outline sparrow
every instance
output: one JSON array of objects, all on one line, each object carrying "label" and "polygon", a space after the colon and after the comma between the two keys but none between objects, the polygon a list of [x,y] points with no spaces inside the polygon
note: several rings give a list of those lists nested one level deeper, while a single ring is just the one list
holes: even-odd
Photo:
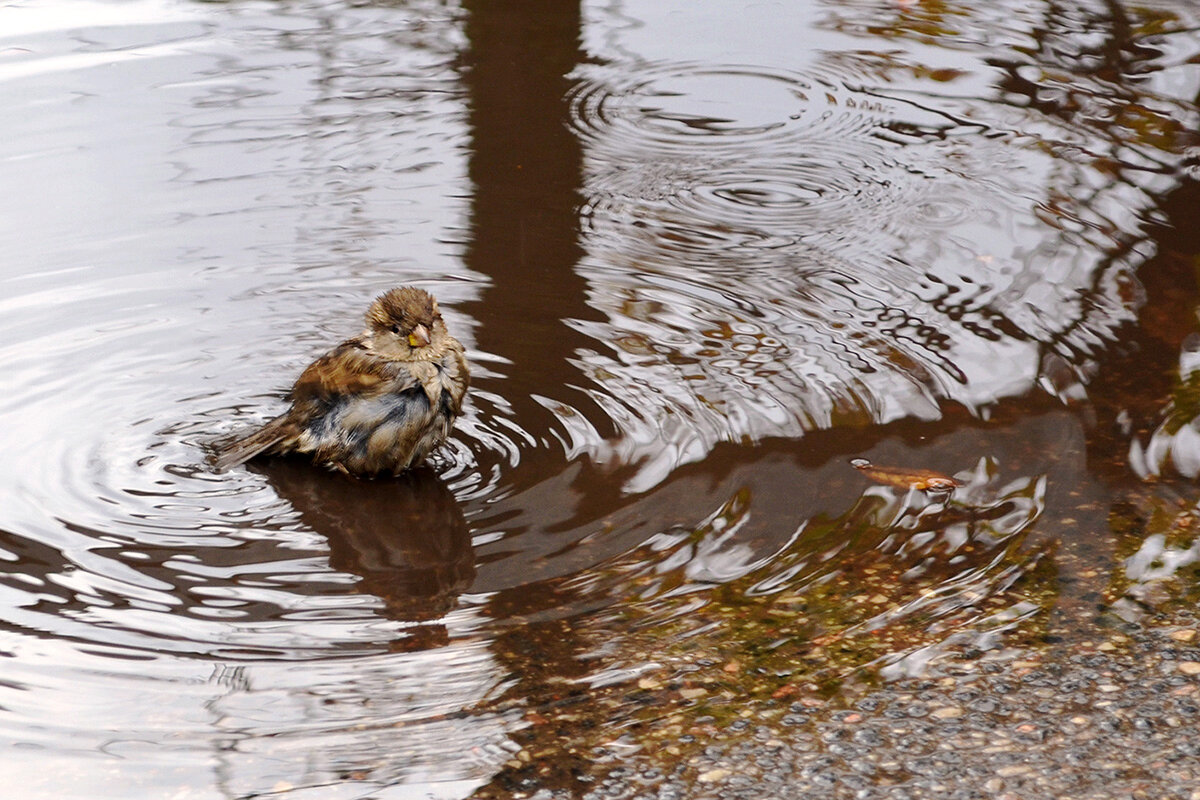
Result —
[{"label": "sparrow", "polygon": [[460,415],[469,383],[469,370],[462,344],[449,334],[436,301],[426,290],[402,286],[378,296],[366,312],[364,331],[320,356],[303,371],[290,390],[291,408],[253,432],[218,448],[213,464],[220,473],[259,455],[301,454],[339,471],[364,476],[401,473],[422,463],[430,453],[445,441],[456,418]]}]

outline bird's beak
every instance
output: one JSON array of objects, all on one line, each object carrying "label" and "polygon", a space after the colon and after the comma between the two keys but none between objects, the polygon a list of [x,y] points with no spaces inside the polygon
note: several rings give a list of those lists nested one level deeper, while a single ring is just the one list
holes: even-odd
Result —
[{"label": "bird's beak", "polygon": [[408,336],[408,344],[412,347],[422,347],[430,343],[430,335],[428,330],[423,324],[418,324]]}]

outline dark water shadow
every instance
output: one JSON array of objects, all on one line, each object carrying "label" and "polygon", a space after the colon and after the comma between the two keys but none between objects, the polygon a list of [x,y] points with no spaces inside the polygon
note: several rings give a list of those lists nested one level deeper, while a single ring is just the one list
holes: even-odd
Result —
[{"label": "dark water shadow", "polygon": [[328,539],[331,567],[359,577],[355,590],[382,599],[386,616],[397,621],[423,623],[406,631],[406,640],[392,643],[392,649],[417,649],[444,644],[448,635],[437,620],[453,609],[460,594],[468,589],[475,579],[475,566],[469,527],[457,500],[441,479],[427,467],[393,478],[364,480],[326,471],[296,459],[276,459],[256,465],[253,470],[265,476],[279,497],[291,505],[305,526]]}]

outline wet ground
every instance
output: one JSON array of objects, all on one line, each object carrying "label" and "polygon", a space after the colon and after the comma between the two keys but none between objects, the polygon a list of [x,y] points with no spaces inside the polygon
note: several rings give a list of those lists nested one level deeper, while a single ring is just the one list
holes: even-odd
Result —
[{"label": "wet ground", "polygon": [[[1191,2],[973,2],[601,3],[79,2],[0,8],[0,100],[8,111],[0,144],[0,360],[7,376],[0,417],[8,457],[0,469],[0,734],[4,772],[25,797],[321,798],[596,797],[1198,797],[1200,731],[1200,574],[1200,233],[1200,17]],[[363,481],[282,459],[215,474],[206,458],[211,443],[279,413],[288,383],[315,355],[358,330],[360,314],[379,291],[410,282],[433,291],[474,366],[470,407],[433,465],[397,480]]]},{"label": "wet ground", "polygon": [[[700,715],[662,726],[655,742],[662,750],[631,747],[629,739],[604,742],[587,753],[600,767],[579,771],[570,782],[585,774],[583,797],[703,798],[872,797],[905,798],[1196,798],[1200,741],[1197,729],[1196,673],[1195,618],[1188,616],[1185,626],[1121,638],[1121,647],[1105,642],[1097,648],[1071,649],[1026,658],[964,660],[931,666],[926,677],[840,693],[834,703],[813,696],[791,695],[742,703],[729,715]],[[559,777],[519,762],[537,750],[522,750],[499,785],[481,796],[571,797],[571,791],[541,789]],[[683,697],[705,690],[703,684],[676,690]],[[636,694],[625,695],[623,705],[637,703]]]}]

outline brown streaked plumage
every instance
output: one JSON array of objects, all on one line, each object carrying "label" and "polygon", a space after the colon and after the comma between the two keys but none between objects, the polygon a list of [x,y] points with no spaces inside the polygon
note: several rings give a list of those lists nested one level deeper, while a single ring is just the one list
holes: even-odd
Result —
[{"label": "brown streaked plumage", "polygon": [[435,299],[422,289],[403,286],[377,297],[367,312],[365,331],[322,355],[306,368],[291,388],[289,410],[253,432],[220,448],[213,462],[221,472],[259,455],[307,454],[317,462],[356,475],[396,474],[418,465],[446,439],[455,419],[460,415],[470,376],[462,345],[448,333]]}]

